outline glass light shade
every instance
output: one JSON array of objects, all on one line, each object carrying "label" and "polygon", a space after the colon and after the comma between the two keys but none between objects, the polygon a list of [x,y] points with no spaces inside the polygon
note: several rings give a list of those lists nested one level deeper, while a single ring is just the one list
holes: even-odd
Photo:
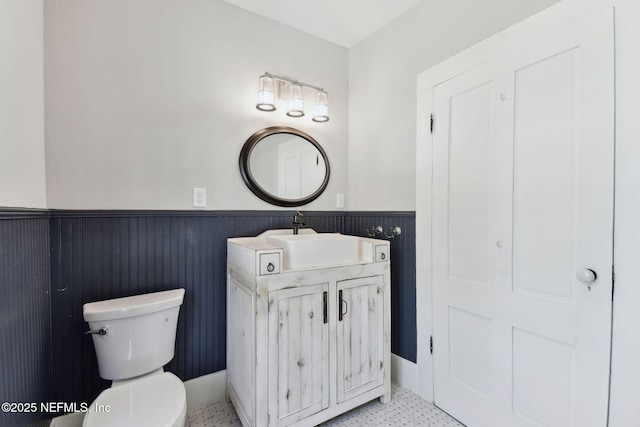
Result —
[{"label": "glass light shade", "polygon": [[274,86],[273,79],[268,76],[264,75],[259,78],[258,100],[256,108],[262,111],[275,111],[276,109],[275,105]]},{"label": "glass light shade", "polygon": [[298,84],[292,84],[290,87],[289,105],[288,110],[286,114],[292,117],[300,117],[304,116],[304,112],[303,91],[302,86]]},{"label": "glass light shade", "polygon": [[316,122],[325,122],[329,121],[328,108],[328,97],[327,93],[323,91],[320,91],[315,93],[315,101],[314,112],[312,120]]}]

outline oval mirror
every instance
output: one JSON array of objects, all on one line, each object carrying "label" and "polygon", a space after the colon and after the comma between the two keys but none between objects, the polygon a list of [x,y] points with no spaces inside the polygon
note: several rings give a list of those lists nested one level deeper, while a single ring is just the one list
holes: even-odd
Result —
[{"label": "oval mirror", "polygon": [[239,163],[241,175],[248,188],[261,199],[267,202],[278,206],[289,207],[300,206],[311,202],[321,195],[328,183],[330,174],[329,162],[326,154],[317,141],[307,134],[297,129],[281,126],[264,128],[252,135],[245,143],[240,154]]}]

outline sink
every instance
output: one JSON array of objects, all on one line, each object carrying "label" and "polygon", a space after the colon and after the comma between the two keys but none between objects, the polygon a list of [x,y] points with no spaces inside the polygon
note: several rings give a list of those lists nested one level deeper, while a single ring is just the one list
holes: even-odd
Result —
[{"label": "sink", "polygon": [[337,233],[316,233],[312,234],[284,235],[270,235],[266,237],[269,244],[282,248],[284,253],[284,269],[293,270],[325,267],[339,265],[346,265],[359,263],[359,237],[346,235]]}]

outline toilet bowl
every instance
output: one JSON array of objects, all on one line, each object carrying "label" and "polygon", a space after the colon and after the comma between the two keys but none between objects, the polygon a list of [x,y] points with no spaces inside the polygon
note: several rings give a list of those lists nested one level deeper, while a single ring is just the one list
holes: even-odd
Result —
[{"label": "toilet bowl", "polygon": [[184,427],[186,419],[186,400],[184,384],[176,376],[170,373],[162,373],[157,375],[147,376],[143,378],[110,388],[102,392],[91,405],[84,418],[83,427],[122,427],[126,426],[145,427]]},{"label": "toilet bowl", "polygon": [[111,388],[104,390],[90,405],[83,421],[83,427],[184,427],[186,419],[186,394],[183,382],[173,374],[163,370],[163,366],[173,358],[179,309],[184,297],[184,289],[172,290],[90,303],[83,305],[83,317],[89,324],[96,351],[100,376],[113,381]]}]

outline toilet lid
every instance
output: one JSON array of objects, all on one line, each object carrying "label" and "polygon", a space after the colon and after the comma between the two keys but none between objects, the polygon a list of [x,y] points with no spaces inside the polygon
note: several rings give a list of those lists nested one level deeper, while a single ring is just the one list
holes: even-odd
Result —
[{"label": "toilet lid", "polygon": [[83,427],[174,427],[178,421],[183,420],[186,410],[186,397],[184,385],[181,380],[171,373],[162,373],[116,386],[103,391],[91,405],[84,418]]}]

